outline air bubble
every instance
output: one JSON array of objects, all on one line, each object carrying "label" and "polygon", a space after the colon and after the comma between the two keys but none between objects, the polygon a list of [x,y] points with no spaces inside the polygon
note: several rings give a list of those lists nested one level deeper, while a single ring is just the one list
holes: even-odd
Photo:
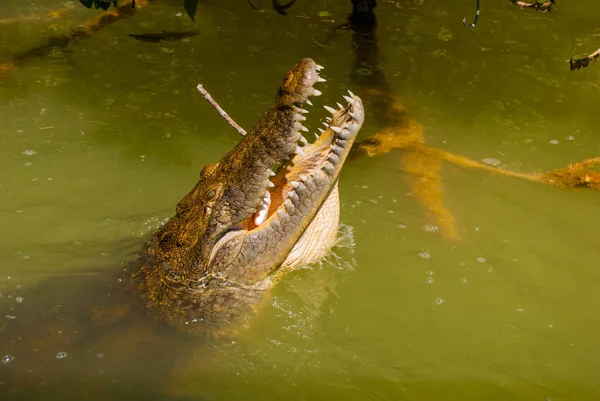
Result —
[{"label": "air bubble", "polygon": [[61,351],[57,353],[56,356],[57,359],[62,359],[66,358],[68,354],[64,351]]},{"label": "air bubble", "polygon": [[105,356],[104,355],[103,353],[100,353],[96,354],[96,357],[100,359],[101,359]]},{"label": "air bubble", "polygon": [[552,140],[551,139],[550,144],[554,144],[553,145],[559,144],[559,141],[557,140]]},{"label": "air bubble", "polygon": [[488,165],[495,166],[499,165],[502,162],[498,159],[494,158],[486,158],[482,160],[484,161],[483,162]]},{"label": "air bubble", "polygon": [[37,151],[29,149],[25,150],[22,153],[26,155],[31,156],[35,155],[37,152]]},{"label": "air bubble", "polygon": [[476,260],[478,261],[476,262],[482,263],[486,262],[486,258],[482,257],[478,257]]},{"label": "air bubble", "polygon": [[403,224],[399,224],[398,227],[398,228],[402,229],[407,228],[407,225]]},{"label": "air bubble", "polygon": [[15,301],[18,303],[23,303],[24,299],[23,297],[19,296],[15,298]]},{"label": "air bubble", "polygon": [[427,277],[426,281],[428,285],[429,284],[435,283],[434,282],[434,278],[432,277]]},{"label": "air bubble", "polygon": [[4,355],[1,359],[2,363],[7,364],[13,361],[14,360],[14,356],[10,354],[6,354],[8,355]]},{"label": "air bubble", "polygon": [[565,138],[568,140],[573,140],[576,138],[574,137],[575,136],[569,135]]},{"label": "air bubble", "polygon": [[430,253],[426,251],[419,253],[419,255],[418,256],[424,259],[430,259],[431,257]]},{"label": "air bubble", "polygon": [[435,301],[437,305],[441,305],[445,303],[445,299],[441,297],[439,297],[435,299]]},{"label": "air bubble", "polygon": [[423,231],[428,232],[434,232],[438,230],[440,228],[436,225],[428,224],[422,227]]}]

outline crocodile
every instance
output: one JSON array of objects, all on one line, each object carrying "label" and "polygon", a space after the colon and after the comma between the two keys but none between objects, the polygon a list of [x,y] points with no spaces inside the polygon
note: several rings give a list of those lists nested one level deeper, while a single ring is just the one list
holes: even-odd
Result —
[{"label": "crocodile", "polygon": [[202,169],[198,183],[177,205],[175,216],[170,219],[149,239],[140,266],[134,276],[143,301],[148,311],[159,320],[186,331],[220,333],[227,332],[234,322],[244,324],[252,315],[282,272],[313,263],[327,255],[336,240],[340,213],[339,208],[338,177],[364,120],[364,111],[361,99],[348,90],[344,105],[338,103],[336,108],[324,106],[331,114],[324,123],[325,127],[311,144],[303,137],[306,105],[312,105],[309,97],[322,95],[315,85],[326,80],[319,75],[323,67],[306,57],[285,74],[274,101],[248,133],[217,163],[207,165]]}]

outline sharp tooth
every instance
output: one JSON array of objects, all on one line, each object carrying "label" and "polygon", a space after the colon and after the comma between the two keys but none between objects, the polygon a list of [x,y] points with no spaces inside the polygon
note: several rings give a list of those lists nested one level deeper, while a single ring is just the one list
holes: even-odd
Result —
[{"label": "sharp tooth", "polygon": [[327,81],[323,78],[319,76],[317,79],[317,82],[325,82]]},{"label": "sharp tooth", "polygon": [[343,97],[348,103],[353,104],[354,102],[354,101],[351,97],[347,96],[343,96]]},{"label": "sharp tooth", "polygon": [[295,107],[294,109],[296,112],[304,114],[309,113],[309,111],[301,108]]},{"label": "sharp tooth", "polygon": [[356,96],[349,90],[348,91],[349,95],[353,98]]},{"label": "sharp tooth", "polygon": [[287,195],[288,199],[290,199],[292,202],[296,201],[297,202],[299,198],[297,194],[292,190],[293,191],[289,191]]},{"label": "sharp tooth", "polygon": [[341,127],[333,126],[328,127],[331,128],[334,132],[338,133],[338,134],[342,132],[342,128]]},{"label": "sharp tooth", "polygon": [[312,106],[313,105],[311,101],[310,100],[309,98],[308,100],[307,98],[306,103]]},{"label": "sharp tooth", "polygon": [[271,188],[275,187],[275,184],[274,184],[270,181],[269,180],[267,185],[270,189]]},{"label": "sharp tooth", "polygon": [[258,226],[264,222],[266,220],[268,211],[271,204],[271,201],[270,194],[267,190],[261,202],[256,211],[254,218],[254,223]]},{"label": "sharp tooth", "polygon": [[305,121],[306,119],[306,117],[300,114],[296,116],[296,120],[299,121]]},{"label": "sharp tooth", "polygon": [[270,170],[270,176],[275,176],[276,174],[274,171]]},{"label": "sharp tooth", "polygon": [[326,117],[325,119],[329,124],[332,120],[332,118],[330,117]]},{"label": "sharp tooth", "polygon": [[340,159],[339,158],[337,154],[333,153],[329,153],[327,156],[327,160],[329,160],[333,165],[338,164]]},{"label": "sharp tooth", "polygon": [[336,103],[339,109],[342,109],[346,106],[344,106],[338,102],[339,103]]},{"label": "sharp tooth", "polygon": [[326,122],[322,122],[322,123],[327,129],[329,126],[330,125]]},{"label": "sharp tooth", "polygon": [[321,128],[318,128],[318,130],[322,133],[324,133],[325,130]]},{"label": "sharp tooth", "polygon": [[288,213],[293,213],[295,209],[295,207],[291,199],[287,198],[283,203],[283,204],[285,208]]},{"label": "sharp tooth", "polygon": [[307,128],[304,126],[302,126],[301,131],[309,132],[308,128]]},{"label": "sharp tooth", "polygon": [[295,153],[303,157],[306,156],[305,152],[303,151],[301,147],[297,145],[295,151]]},{"label": "sharp tooth", "polygon": [[322,92],[318,90],[313,88],[313,95],[315,96],[319,96],[323,93]]},{"label": "sharp tooth", "polygon": [[325,105],[324,108],[332,114],[335,114],[337,110],[336,110],[329,106]]},{"label": "sharp tooth", "polygon": [[327,173],[331,175],[331,174],[335,173],[335,168],[329,161],[325,161],[327,162],[323,163],[322,167]]},{"label": "sharp tooth", "polygon": [[316,67],[315,67],[317,71],[322,71],[320,70],[324,69],[324,67],[320,65],[317,64]]},{"label": "sharp tooth", "polygon": [[304,145],[308,144],[308,142],[306,138],[302,136],[300,138],[300,143],[301,141]]},{"label": "sharp tooth", "polygon": [[335,145],[331,145],[330,147],[337,155],[341,155],[343,152],[343,148],[339,146]]},{"label": "sharp tooth", "polygon": [[290,183],[291,187],[295,189],[299,187],[298,186],[301,184],[297,181],[291,181]]},{"label": "sharp tooth", "polygon": [[315,133],[314,134],[315,138],[317,139],[321,138],[319,137],[321,136]]}]

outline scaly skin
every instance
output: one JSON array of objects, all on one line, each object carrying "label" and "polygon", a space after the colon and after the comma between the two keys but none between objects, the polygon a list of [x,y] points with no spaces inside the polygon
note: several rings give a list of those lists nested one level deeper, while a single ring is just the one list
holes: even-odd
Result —
[{"label": "scaly skin", "polygon": [[178,203],[176,215],[151,238],[141,267],[136,274],[143,298],[149,310],[162,320],[189,331],[224,332],[234,322],[243,322],[263,297],[264,291],[272,285],[272,276],[280,267],[293,267],[313,262],[323,257],[334,243],[339,217],[337,182],[341,169],[364,119],[361,99],[351,94],[345,97],[348,104],[337,109],[327,108],[333,114],[327,128],[314,143],[308,144],[300,133],[306,130],[301,124],[307,111],[301,108],[310,96],[317,96],[321,93],[312,86],[323,79],[317,74],[321,68],[312,59],[303,59],[285,75],[273,105],[265,111],[257,123],[237,145],[217,163],[205,167],[195,188]]}]

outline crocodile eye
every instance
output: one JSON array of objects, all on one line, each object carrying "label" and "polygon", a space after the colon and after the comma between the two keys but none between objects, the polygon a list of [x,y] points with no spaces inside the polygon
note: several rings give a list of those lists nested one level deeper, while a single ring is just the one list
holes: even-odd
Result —
[{"label": "crocodile eye", "polygon": [[216,196],[216,191],[215,189],[211,189],[207,194],[206,196],[208,201],[209,201],[213,200]]}]

